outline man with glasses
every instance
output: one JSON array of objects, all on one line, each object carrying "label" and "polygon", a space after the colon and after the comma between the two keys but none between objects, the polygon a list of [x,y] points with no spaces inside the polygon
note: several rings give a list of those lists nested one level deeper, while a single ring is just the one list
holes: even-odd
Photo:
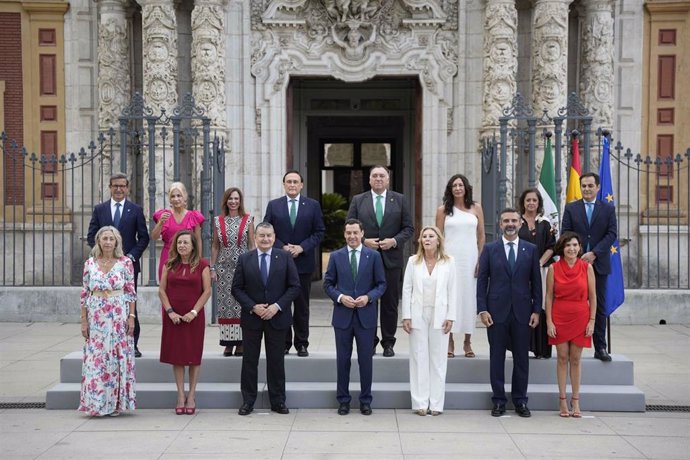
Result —
[{"label": "man with glasses", "polygon": [[[134,267],[135,291],[140,270],[139,260],[149,242],[149,236],[143,211],[141,207],[126,198],[129,192],[129,181],[127,175],[123,173],[116,173],[111,176],[109,181],[110,199],[95,206],[89,226],[87,236],[88,246],[94,247],[96,234],[101,227],[111,225],[118,229],[122,237],[123,249],[127,257],[131,259]],[[141,357],[141,353],[138,348],[138,341],[140,333],[140,324],[138,318],[138,309],[135,309],[135,327],[134,331],[135,357]]]}]

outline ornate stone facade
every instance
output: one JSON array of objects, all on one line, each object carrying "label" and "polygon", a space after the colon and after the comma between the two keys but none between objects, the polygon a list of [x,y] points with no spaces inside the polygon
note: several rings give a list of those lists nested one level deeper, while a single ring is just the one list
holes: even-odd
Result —
[{"label": "ornate stone facade", "polygon": [[566,105],[568,90],[567,84],[568,56],[568,21],[570,0],[536,0],[533,13],[532,34],[532,98],[534,111],[538,113],[545,108],[549,114],[555,114],[559,108]]},{"label": "ornate stone facade", "polygon": [[484,133],[493,132],[498,126],[503,110],[510,105],[511,101],[517,90],[516,78],[518,65],[517,28],[518,14],[513,0],[490,0],[487,4],[485,15],[485,31],[483,53],[483,77],[484,83],[482,128]]},{"label": "ornate stone facade", "polygon": [[613,0],[593,0],[585,3],[582,39],[582,63],[580,67],[580,93],[582,101],[593,117],[593,126],[611,129],[613,125],[613,105],[614,61]]}]

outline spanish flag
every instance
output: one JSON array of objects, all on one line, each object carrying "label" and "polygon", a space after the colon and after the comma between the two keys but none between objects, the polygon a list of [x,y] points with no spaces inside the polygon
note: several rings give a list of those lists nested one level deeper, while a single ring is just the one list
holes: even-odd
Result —
[{"label": "spanish flag", "polygon": [[576,136],[572,138],[572,160],[569,173],[566,195],[566,203],[581,199],[582,198],[580,186],[581,167],[580,162],[579,142]]}]

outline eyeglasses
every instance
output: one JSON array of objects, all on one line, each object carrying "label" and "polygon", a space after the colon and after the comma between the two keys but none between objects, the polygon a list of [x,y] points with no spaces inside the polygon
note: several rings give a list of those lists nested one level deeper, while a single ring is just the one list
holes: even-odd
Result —
[{"label": "eyeglasses", "polygon": [[128,185],[124,185],[112,184],[108,187],[116,189],[124,189],[128,188]]}]

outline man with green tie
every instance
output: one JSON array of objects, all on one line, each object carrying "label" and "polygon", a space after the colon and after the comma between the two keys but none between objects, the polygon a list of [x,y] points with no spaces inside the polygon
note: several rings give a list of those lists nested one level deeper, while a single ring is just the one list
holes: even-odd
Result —
[{"label": "man with green tie", "polygon": [[[294,330],[294,345],[299,357],[308,357],[309,335],[309,306],[312,274],[316,268],[316,249],[324,237],[325,231],[322,212],[319,202],[300,194],[304,185],[302,176],[298,171],[290,170],[283,177],[283,185],[286,195],[282,197],[272,200],[268,203],[263,221],[272,224],[275,230],[275,240],[274,247],[284,250],[291,254],[298,269],[301,287],[300,295],[294,300],[293,326]],[[289,329],[286,337],[285,354],[289,353],[293,340],[292,330]]]},{"label": "man with green tie", "polygon": [[[405,244],[414,234],[413,223],[406,198],[402,194],[389,190],[390,172],[385,166],[378,165],[371,168],[369,182],[371,189],[352,198],[347,218],[360,220],[364,228],[364,246],[380,252],[386,271],[386,280],[387,288],[380,301],[380,314],[381,342],[384,357],[394,357],[395,334],[398,322],[398,307],[401,289],[401,277],[404,264],[403,249]],[[380,341],[376,336],[374,346]]]}]

